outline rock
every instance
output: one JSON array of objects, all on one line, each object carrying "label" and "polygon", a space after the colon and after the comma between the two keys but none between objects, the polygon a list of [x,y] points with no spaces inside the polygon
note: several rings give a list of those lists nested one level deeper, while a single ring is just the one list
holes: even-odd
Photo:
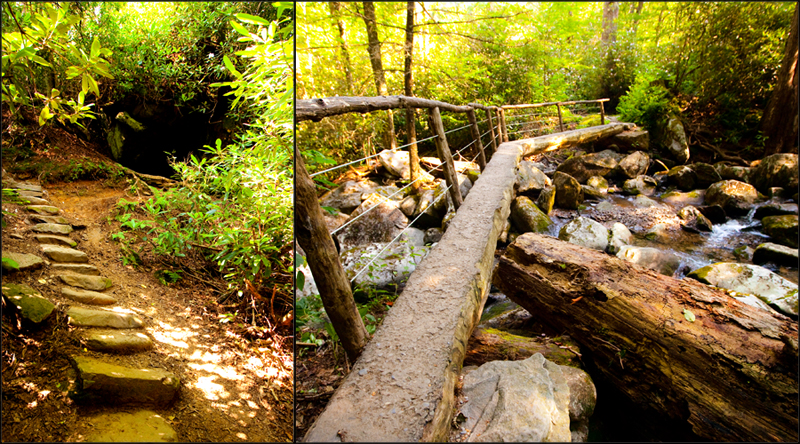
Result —
[{"label": "rock", "polygon": [[763,265],[764,263],[771,262],[778,264],[792,266],[796,267],[798,264],[798,248],[790,248],[786,246],[768,242],[757,246],[752,257],[752,262],[759,265]]},{"label": "rock", "polygon": [[605,176],[615,168],[616,168],[621,157],[619,154],[609,150],[605,150],[598,153],[594,153],[581,156],[575,156],[563,162],[555,171],[570,175],[580,183],[585,183],[588,178],[595,175],[600,176]]},{"label": "rock", "polygon": [[523,193],[530,190],[539,191],[552,184],[552,181],[540,170],[533,165],[533,162],[522,160],[517,167],[517,181],[515,185],[518,193]]},{"label": "rock", "polygon": [[21,190],[17,190],[18,195],[23,198],[27,198],[31,197],[36,198],[43,198],[44,194],[43,195],[43,191]]},{"label": "rock", "polygon": [[645,175],[650,163],[650,159],[649,155],[641,151],[637,151],[630,154],[620,161],[614,171],[616,175],[625,179],[631,179],[641,175]]},{"label": "rock", "polygon": [[467,417],[464,428],[471,431],[467,441],[491,442],[567,442],[571,440],[569,413],[570,391],[560,366],[548,361],[539,353],[521,361],[492,361],[469,373],[464,378],[462,391],[468,400],[461,408],[461,413]]},{"label": "rock", "polygon": [[672,167],[667,174],[667,181],[680,189],[685,191],[692,190],[696,187],[697,180],[697,176],[693,168],[683,165]]},{"label": "rock", "polygon": [[559,239],[578,245],[596,250],[605,251],[608,245],[609,231],[601,224],[591,219],[579,216],[562,227],[558,234]]},{"label": "rock", "polygon": [[345,214],[334,208],[334,213],[330,213],[329,211],[323,210],[323,219],[327,228],[330,233],[336,230],[340,227],[349,219],[349,215]]},{"label": "rock", "polygon": [[556,192],[556,188],[553,186],[548,186],[540,192],[539,196],[536,201],[536,206],[544,213],[549,215],[552,210],[555,203]]},{"label": "rock", "polygon": [[649,196],[653,195],[658,184],[656,180],[649,176],[641,175],[635,178],[626,180],[623,185],[623,190],[627,193],[631,195],[643,194],[644,195]]},{"label": "rock", "polygon": [[174,429],[170,426],[169,422],[156,412],[148,410],[140,410],[133,412],[103,412],[85,419],[91,426],[84,436],[84,442],[177,442],[177,435]]},{"label": "rock", "polygon": [[410,245],[417,246],[421,246],[425,245],[425,231],[412,227],[408,227],[398,240],[400,242],[404,242]]},{"label": "rock", "polygon": [[[2,256],[3,260],[2,265],[3,270],[12,271],[18,271],[32,270],[40,268],[44,265],[44,261],[39,257],[32,254],[11,252],[7,251],[2,251]],[[7,258],[16,263],[16,267],[12,266],[11,264],[6,262]]]},{"label": "rock", "polygon": [[552,220],[541,210],[526,196],[518,196],[512,203],[510,213],[512,223],[519,233],[523,233],[532,231],[539,233],[546,233],[552,224]]},{"label": "rock", "polygon": [[567,174],[558,171],[554,174],[553,183],[556,190],[555,197],[555,203],[560,207],[566,209],[577,209],[584,199],[583,191],[578,180]]},{"label": "rock", "polygon": [[633,202],[634,207],[639,208],[649,208],[662,206],[658,202],[648,197],[643,194],[635,195]]},{"label": "rock", "polygon": [[608,181],[604,178],[600,176],[591,176],[587,181],[586,185],[593,188],[601,193],[606,194],[608,191],[609,186]]},{"label": "rock", "polygon": [[86,263],[88,262],[88,256],[84,252],[70,248],[46,244],[39,245],[46,255],[51,259],[57,262]]},{"label": "rock", "polygon": [[[464,173],[469,170],[475,170],[479,171],[480,167],[476,163],[463,161],[458,161],[454,160],[453,162],[455,171],[458,173]],[[429,170],[436,167],[440,166],[442,162],[439,158],[435,157],[420,157],[420,164]],[[442,169],[437,170],[437,174],[441,175]]]},{"label": "rock", "polygon": [[77,247],[77,242],[68,237],[64,236],[52,235],[34,235],[35,239],[39,242],[43,244],[49,244],[66,246],[73,247]]},{"label": "rock", "polygon": [[708,188],[704,199],[705,205],[719,205],[724,209],[727,214],[736,216],[745,215],[757,198],[757,190],[751,185],[746,183],[733,180],[726,180],[715,183]]},{"label": "rock", "polygon": [[467,169],[463,172],[467,177],[473,184],[479,179],[481,172],[479,168],[471,168]]},{"label": "rock", "polygon": [[83,327],[104,327],[121,329],[142,328],[144,325],[143,321],[134,315],[126,313],[118,313],[109,311],[93,309],[72,306],[67,312],[68,320],[68,324]]},{"label": "rock", "polygon": [[56,215],[59,213],[59,209],[57,207],[46,205],[29,205],[25,207],[29,210],[29,211],[44,215]]},{"label": "rock", "polygon": [[70,225],[68,220],[62,216],[46,216],[34,214],[28,216],[32,221],[42,223],[53,224]]},{"label": "rock", "polygon": [[786,193],[783,187],[771,187],[768,192],[767,195],[770,199],[774,199],[783,197]]},{"label": "rock", "polygon": [[380,186],[376,188],[370,193],[362,193],[362,201],[369,198],[369,194],[373,193],[391,200],[400,201],[404,200],[405,196],[405,192],[409,189],[406,189],[401,192],[399,187],[392,185],[386,186]]},{"label": "rock", "polygon": [[371,193],[374,189],[378,187],[377,183],[370,181],[359,182],[355,181],[348,181],[335,189],[327,193],[321,198],[320,205],[324,207],[331,207],[336,208],[344,213],[350,213],[362,204],[362,194],[367,193]]},{"label": "rock", "polygon": [[736,295],[731,297],[752,306],[757,307],[768,312],[775,312],[775,310],[766,303],[757,297],[751,294],[740,294],[736,293]]},{"label": "rock", "polygon": [[455,211],[450,210],[445,216],[442,220],[441,228],[443,232],[445,232],[449,226],[450,223],[455,216]]},{"label": "rock", "polygon": [[708,218],[711,222],[715,224],[719,224],[723,223],[727,220],[727,216],[723,208],[719,205],[706,205],[702,206],[696,206],[701,213]]},{"label": "rock", "polygon": [[767,216],[762,219],[763,231],[773,239],[777,243],[794,248],[798,248],[798,215],[782,215],[780,216]]},{"label": "rock", "polygon": [[425,230],[425,236],[424,240],[426,244],[436,243],[440,241],[443,235],[443,231],[440,228],[435,227]]},{"label": "rock", "polygon": [[588,420],[592,416],[596,404],[597,396],[596,389],[590,376],[585,372],[577,368],[562,365],[561,369],[570,390],[570,399],[569,406],[570,426],[572,442],[585,442],[588,438]]},{"label": "rock", "polygon": [[644,237],[649,240],[656,241],[667,244],[671,241],[671,237],[667,228],[666,224],[662,223],[657,223],[648,229],[645,233]]},{"label": "rock", "polygon": [[705,163],[693,163],[691,167],[694,171],[696,176],[696,182],[695,186],[698,188],[706,188],[715,183],[723,180],[720,175],[713,166]]},{"label": "rock", "polygon": [[399,208],[407,217],[411,217],[414,215],[414,211],[417,206],[417,201],[414,196],[407,196],[401,203]]},{"label": "rock", "polygon": [[72,227],[68,225],[57,224],[53,223],[40,223],[31,227],[32,231],[40,233],[59,234],[67,235],[73,231]]},{"label": "rock", "polygon": [[609,138],[607,143],[617,145],[618,151],[627,152],[640,150],[641,151],[647,151],[649,148],[649,135],[648,131],[642,130],[635,131],[625,131]]},{"label": "rock", "polygon": [[89,305],[113,305],[118,301],[113,297],[103,293],[67,287],[62,287],[61,294],[65,297]]},{"label": "rock", "polygon": [[722,180],[736,180],[742,182],[749,182],[748,178],[751,169],[748,167],[728,165],[723,163],[718,162],[714,166]]},{"label": "rock", "polygon": [[607,197],[607,193],[604,193],[590,186],[586,185],[581,185],[584,195],[584,200],[599,201],[603,200]]},{"label": "rock", "polygon": [[122,111],[118,113],[115,117],[117,121],[126,125],[127,127],[136,132],[143,132],[147,127],[136,120],[127,112]]},{"label": "rock", "polygon": [[77,263],[52,263],[50,266],[50,270],[54,273],[90,275],[100,276],[99,270],[94,265]]},{"label": "rock", "polygon": [[[319,291],[317,287],[312,273],[306,261],[302,265],[297,267],[297,271],[303,274],[304,281],[302,288],[296,287],[295,290],[296,299],[299,301],[301,298],[310,296],[315,294],[319,294]],[[305,260],[305,252],[300,253],[298,252]]]},{"label": "rock", "polygon": [[661,274],[671,277],[680,265],[680,258],[674,254],[655,248],[624,245],[616,255],[616,256],[631,263],[654,270]]},{"label": "rock", "polygon": [[160,405],[166,405],[174,399],[178,392],[180,385],[180,378],[165,370],[157,368],[135,369],[112,364],[88,357],[71,355],[69,359],[78,373],[78,377],[76,381],[76,390],[70,394],[75,400],[111,403],[116,405],[130,403]]},{"label": "rock", "polygon": [[702,205],[705,199],[705,195],[706,191],[700,189],[687,192],[673,191],[666,193],[661,196],[661,200],[671,205],[677,209],[679,209],[687,205],[694,206]]},{"label": "rock", "polygon": [[712,232],[713,223],[705,216],[695,207],[691,205],[689,205],[679,210],[678,215],[685,223],[685,225],[700,231]]},{"label": "rock", "polygon": [[392,283],[398,283],[404,281],[416,268],[430,250],[429,246],[420,247],[401,243],[394,243],[382,252],[387,243],[374,243],[349,248],[343,251],[340,256],[348,280],[352,280],[380,252],[380,257],[371,264],[372,270],[367,269],[356,277],[352,284],[357,285],[362,284],[382,288]]},{"label": "rock", "polygon": [[[433,206],[439,211],[445,213],[454,207],[450,193],[447,189],[448,185],[443,179],[438,185],[435,191],[435,200]],[[471,188],[472,184],[466,176],[458,173],[457,178],[459,185],[459,189],[463,198],[465,198]],[[438,199],[440,195],[445,195],[445,198]]]},{"label": "rock", "polygon": [[18,284],[4,283],[2,286],[2,292],[5,297],[9,301],[19,309],[23,318],[36,324],[38,324],[49,318],[55,308],[54,304],[45,298],[36,290],[25,284]]},{"label": "rock", "polygon": [[39,198],[37,197],[33,197],[27,196],[25,197],[21,197],[22,200],[27,202],[29,204],[34,205],[38,205],[49,206],[50,202],[44,199]]},{"label": "rock", "polygon": [[607,253],[616,255],[620,251],[623,246],[628,245],[633,241],[633,235],[627,227],[621,223],[615,222],[609,232],[609,238],[608,245],[606,248]]},{"label": "rock", "polygon": [[11,180],[3,180],[3,188],[9,188],[37,192],[43,192],[42,187],[39,185],[23,182],[18,182]]},{"label": "rock", "polygon": [[687,276],[695,279],[701,282],[741,293],[753,294],[782,313],[796,318],[798,314],[798,285],[783,278],[767,269],[757,265],[723,262],[719,262],[690,272]]},{"label": "rock", "polygon": [[766,157],[754,168],[750,171],[749,182],[759,191],[766,194],[770,187],[781,187],[794,190],[798,188],[798,154],[778,153]]},{"label": "rock", "polygon": [[733,253],[735,258],[740,262],[749,261],[755,251],[750,247],[746,245],[741,245],[733,249]]},{"label": "rock", "polygon": [[798,205],[794,203],[786,203],[782,204],[774,203],[767,203],[756,208],[753,218],[760,220],[766,216],[785,215],[798,215]]},{"label": "rock", "polygon": [[679,163],[686,163],[690,156],[690,152],[683,125],[677,118],[670,118],[666,126],[663,143],[667,148],[670,155]]},{"label": "rock", "polygon": [[123,354],[129,354],[147,351],[153,348],[153,342],[145,333],[109,330],[92,330],[81,333],[80,342],[86,347],[96,351]]},{"label": "rock", "polygon": [[[399,208],[399,202],[387,199],[372,193],[351,215],[348,220],[349,226],[337,233],[342,249],[360,245],[364,245],[377,242],[389,242],[403,230],[408,224],[408,219]],[[377,207],[370,210],[373,206]]]},{"label": "rock", "polygon": [[378,158],[381,164],[388,172],[394,176],[407,181],[410,177],[409,154],[407,151],[400,151],[384,150],[378,154]]}]

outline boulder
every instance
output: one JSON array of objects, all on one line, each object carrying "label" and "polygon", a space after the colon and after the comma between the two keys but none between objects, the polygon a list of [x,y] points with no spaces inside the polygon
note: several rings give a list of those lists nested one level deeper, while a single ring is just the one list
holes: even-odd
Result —
[{"label": "boulder", "polygon": [[378,154],[378,158],[381,164],[391,175],[404,180],[408,180],[410,178],[409,155],[408,151],[384,150]]},{"label": "boulder", "polygon": [[650,159],[649,155],[641,151],[636,151],[623,158],[618,164],[614,171],[614,174],[625,179],[631,179],[641,175],[645,175],[648,169],[650,163]]},{"label": "boulder", "polygon": [[741,293],[752,294],[782,313],[796,318],[798,314],[798,285],[791,282],[763,267],[756,265],[725,262],[720,262],[691,271],[687,276],[704,283]]},{"label": "boulder", "polygon": [[540,192],[539,196],[536,201],[536,206],[544,213],[549,215],[552,210],[555,203],[556,191],[555,186],[548,186]]},{"label": "boulder", "polygon": [[447,202],[443,195],[443,191],[437,187],[435,191],[426,189],[421,191],[418,202],[413,213],[412,219],[417,219],[415,225],[423,228],[440,227],[445,207],[444,205],[436,206],[433,204],[438,200]]},{"label": "boulder", "polygon": [[721,176],[713,166],[705,163],[698,163],[693,163],[691,167],[696,176],[696,182],[695,186],[698,188],[706,188],[713,184],[722,180]]},{"label": "boulder", "polygon": [[773,239],[777,243],[794,248],[798,248],[798,215],[782,215],[780,216],[767,216],[762,219],[763,231]]},{"label": "boulder", "polygon": [[69,355],[68,357],[78,374],[75,390],[70,394],[73,399],[83,402],[93,402],[117,404],[135,403],[140,404],[163,405],[169,404],[176,396],[180,387],[180,379],[175,375],[163,369],[155,368],[135,369],[112,364],[84,356]]},{"label": "boulder", "polygon": [[586,185],[593,188],[599,192],[605,194],[608,192],[609,185],[607,180],[601,176],[592,176],[587,180]]},{"label": "boulder", "polygon": [[88,256],[84,252],[70,248],[46,244],[39,245],[45,254],[47,256],[54,261],[58,262],[77,263],[88,263]]},{"label": "boulder", "polygon": [[713,225],[709,219],[705,216],[695,207],[691,205],[688,205],[680,209],[677,215],[684,221],[684,225],[692,229],[711,233]]},{"label": "boulder", "polygon": [[631,131],[625,131],[616,135],[609,137],[606,143],[610,145],[613,144],[617,146],[619,152],[646,151],[649,149],[649,135],[648,131],[642,130],[633,130]]},{"label": "boulder", "polygon": [[720,205],[728,215],[738,216],[742,215],[746,215],[749,210],[757,198],[757,191],[752,185],[734,180],[726,180],[715,183],[708,188],[704,199],[705,205]]},{"label": "boulder", "polygon": [[727,215],[724,209],[719,205],[699,205],[701,206],[696,206],[699,211],[710,220],[713,224],[719,224],[724,223],[727,219]]},{"label": "boulder", "polygon": [[735,180],[743,182],[749,182],[749,174],[751,169],[748,167],[730,165],[720,162],[713,165],[722,180]]},{"label": "boulder", "polygon": [[670,118],[667,123],[664,133],[663,144],[667,149],[669,154],[679,163],[686,163],[690,156],[690,152],[683,125],[677,118]]},{"label": "boulder", "polygon": [[60,280],[67,285],[82,288],[88,290],[94,290],[99,291],[107,289],[112,286],[112,282],[109,278],[93,275],[81,275],[58,275]]},{"label": "boulder", "polygon": [[756,208],[753,218],[759,220],[767,216],[786,215],[798,215],[798,205],[795,203],[785,203],[781,204],[777,203],[767,203]]},{"label": "boulder", "polygon": [[336,230],[345,223],[346,223],[349,218],[349,215],[345,214],[334,208],[333,207],[333,212],[325,211],[324,209],[322,213],[324,221],[329,233]]},{"label": "boulder", "polygon": [[519,233],[531,232],[546,233],[552,224],[551,219],[541,210],[526,196],[518,196],[512,203],[510,217],[514,226]]},{"label": "boulder", "polygon": [[627,227],[621,223],[615,222],[609,232],[609,238],[608,245],[606,249],[607,253],[616,255],[621,250],[623,246],[628,245],[633,241],[633,235]]},{"label": "boulder", "polygon": [[798,187],[798,154],[780,153],[765,157],[755,168],[751,169],[749,177],[749,182],[760,192],[767,194],[770,187],[782,187],[786,189],[796,190]]},{"label": "boulder", "polygon": [[414,196],[406,196],[400,204],[400,210],[408,217],[413,217],[415,208],[416,209],[418,201]]},{"label": "boulder", "polygon": [[581,185],[584,195],[584,199],[586,200],[599,201],[604,199],[607,197],[607,193],[605,193],[593,187],[586,185]]},{"label": "boulder", "polygon": [[642,194],[646,196],[650,196],[654,194],[658,183],[654,178],[644,175],[640,175],[635,178],[626,180],[623,185],[623,190],[628,194],[633,195]]},{"label": "boulder", "polygon": [[624,245],[616,255],[616,256],[629,262],[640,266],[646,268],[654,270],[661,274],[671,277],[680,266],[680,258],[674,254],[656,248],[646,247],[641,247],[629,245]]},{"label": "boulder", "polygon": [[578,180],[567,174],[558,171],[554,174],[553,181],[556,190],[555,197],[555,203],[560,207],[566,209],[577,209],[584,199],[583,191]]},{"label": "boulder", "polygon": [[639,194],[634,197],[633,203],[634,207],[639,208],[645,208],[660,207],[661,205],[656,201],[650,198],[643,194]]},{"label": "boulder", "polygon": [[377,242],[389,242],[403,230],[408,224],[408,219],[399,208],[399,202],[375,194],[371,194],[357,209],[353,211],[348,221],[349,225],[337,233],[342,248],[369,244]]},{"label": "boulder", "polygon": [[697,181],[697,175],[693,169],[685,165],[679,165],[670,169],[667,174],[667,179],[668,183],[673,185],[682,190],[686,191],[695,189]]},{"label": "boulder", "polygon": [[608,245],[609,235],[609,230],[605,228],[602,224],[591,219],[580,216],[563,226],[559,232],[559,239],[588,248],[604,251]]},{"label": "boulder", "polygon": [[[32,270],[40,268],[44,265],[44,261],[38,256],[32,254],[11,252],[7,251],[2,251],[2,269],[8,271],[18,271]],[[13,261],[13,264],[6,261],[8,260]]]},{"label": "boulder", "polygon": [[572,442],[586,442],[588,438],[588,420],[592,416],[596,404],[597,396],[596,389],[590,376],[582,370],[576,367],[560,366],[570,390],[570,401],[569,405],[570,425]]},{"label": "boulder", "polygon": [[342,185],[327,193],[321,198],[320,205],[324,207],[330,207],[335,208],[344,213],[350,213],[362,204],[362,194],[367,193],[371,193],[374,189],[378,187],[377,183],[370,181],[356,182],[358,181],[347,181]]},{"label": "boulder", "polygon": [[574,177],[580,184],[585,183],[588,178],[592,176],[605,176],[616,168],[621,157],[618,153],[610,150],[605,150],[601,152],[572,157],[559,165],[556,171],[564,173]]},{"label": "boulder", "polygon": [[[354,285],[362,284],[383,289],[392,283],[399,283],[405,281],[428,253],[431,247],[427,246],[415,246],[404,243],[395,243],[383,250],[388,245],[384,243],[373,243],[365,245],[361,245],[346,249],[340,255],[342,265],[349,281],[355,277]],[[368,265],[380,253],[379,258]],[[358,274],[364,267],[369,267],[361,273]]]},{"label": "boulder", "polygon": [[19,309],[23,318],[35,324],[39,324],[49,318],[55,309],[55,305],[45,298],[36,290],[25,284],[20,284],[4,283],[2,286],[2,293],[8,301]]},{"label": "boulder", "polygon": [[666,224],[662,223],[657,223],[651,227],[645,232],[644,237],[649,240],[656,241],[661,243],[668,244],[672,239]]},{"label": "boulder", "polygon": [[752,262],[759,265],[769,262],[784,265],[796,267],[798,264],[798,249],[785,246],[769,242],[758,245],[755,249],[752,258]]},{"label": "boulder", "polygon": [[688,205],[697,206],[704,204],[706,190],[695,190],[687,192],[673,191],[666,193],[661,196],[661,200],[669,204],[678,209]]},{"label": "boulder", "polygon": [[518,193],[524,193],[528,191],[539,191],[552,184],[551,179],[545,175],[542,171],[535,167],[532,162],[522,160],[517,167],[517,181],[515,186]]}]

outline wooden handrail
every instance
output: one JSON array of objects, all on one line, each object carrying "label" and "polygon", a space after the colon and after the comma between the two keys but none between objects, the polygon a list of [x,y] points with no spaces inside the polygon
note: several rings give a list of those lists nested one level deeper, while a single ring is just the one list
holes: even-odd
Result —
[{"label": "wooden handrail", "polygon": [[500,107],[505,110],[516,109],[522,109],[542,107],[547,106],[564,105],[568,105],[590,103],[600,103],[609,101],[611,99],[605,98],[601,99],[569,101],[551,102],[532,104],[506,105]]},{"label": "wooden handrail", "polygon": [[304,99],[296,101],[295,115],[298,122],[307,120],[318,121],[324,118],[353,112],[366,113],[374,111],[401,108],[422,108],[431,109],[435,108],[455,112],[466,113],[474,108],[470,106],[461,106],[439,101],[399,95],[391,96],[365,97],[348,97],[344,96],[313,99]]}]

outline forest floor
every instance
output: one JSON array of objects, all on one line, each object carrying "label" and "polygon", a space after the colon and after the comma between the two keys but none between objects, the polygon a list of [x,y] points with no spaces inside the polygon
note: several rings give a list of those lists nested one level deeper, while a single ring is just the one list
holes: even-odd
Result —
[{"label": "forest floor", "polygon": [[[121,365],[139,368],[153,367],[166,369],[180,378],[181,387],[176,400],[164,408],[149,408],[168,420],[182,442],[293,441],[293,346],[291,337],[254,338],[247,334],[247,325],[225,321],[228,308],[219,304],[211,283],[224,288],[224,282],[220,276],[187,277],[167,286],[154,275],[156,268],[152,262],[136,267],[122,264],[119,244],[111,239],[111,234],[121,231],[120,224],[113,218],[118,200],[139,201],[146,197],[131,193],[124,179],[44,183],[45,196],[73,225],[84,226],[70,235],[103,275],[112,279],[113,285],[109,291],[122,305],[138,314],[156,345],[151,351],[130,355],[104,355],[102,359]],[[99,358],[103,354],[82,348],[63,314],[51,317],[43,327],[35,331],[22,328],[11,310],[4,306],[2,322],[2,441],[82,441],[94,414],[135,411],[135,406],[78,404],[67,396],[70,364],[67,355],[80,355]],[[30,235],[30,227],[22,206],[3,201],[2,207],[6,224],[2,230],[2,249],[43,256],[40,248]],[[50,135],[57,150],[38,150],[29,162],[81,163],[89,159],[110,162],[68,134]],[[60,295],[60,288],[46,266],[37,271],[3,274],[3,283],[27,283],[63,310],[73,302]],[[3,157],[3,168],[9,172],[14,171],[13,159]],[[24,174],[13,174],[15,179],[38,183],[37,177],[28,177]],[[199,257],[195,264],[198,269],[208,265]]]}]

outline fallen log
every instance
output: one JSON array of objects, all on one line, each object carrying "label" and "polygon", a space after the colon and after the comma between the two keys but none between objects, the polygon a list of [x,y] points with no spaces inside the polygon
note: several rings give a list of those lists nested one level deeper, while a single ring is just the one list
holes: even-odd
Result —
[{"label": "fallen log", "polygon": [[493,283],[515,302],[555,328],[569,333],[585,353],[591,353],[598,368],[616,387],[637,404],[655,409],[673,418],[687,420],[698,436],[721,441],[798,441],[797,323],[782,315],[747,305],[719,291],[691,279],[680,280],[664,276],[609,255],[534,233],[529,233],[519,237],[504,253],[494,271]]}]

